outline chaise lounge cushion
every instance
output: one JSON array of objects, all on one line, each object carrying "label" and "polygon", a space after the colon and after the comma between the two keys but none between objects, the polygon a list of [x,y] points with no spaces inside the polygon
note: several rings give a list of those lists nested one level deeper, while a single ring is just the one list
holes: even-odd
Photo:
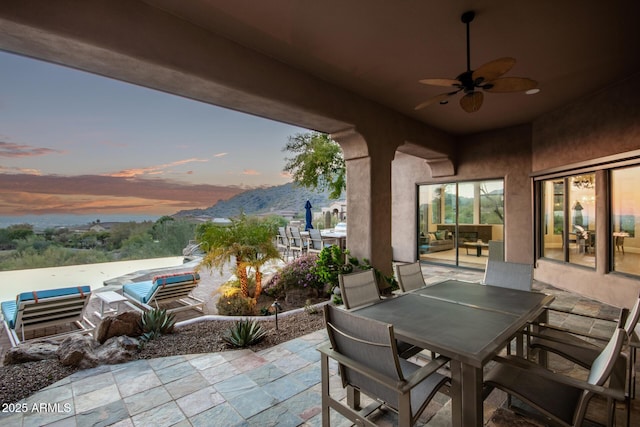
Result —
[{"label": "chaise lounge cushion", "polygon": [[163,275],[154,277],[153,280],[134,283],[123,285],[123,293],[144,304],[147,304],[151,299],[158,288],[162,286],[198,282],[200,278],[199,274],[195,272],[188,272],[186,273],[179,273]]},{"label": "chaise lounge cushion", "polygon": [[0,304],[1,310],[5,320],[11,329],[15,329],[15,324],[17,317],[19,305],[23,302],[35,300],[36,304],[41,299],[74,295],[78,294],[82,297],[89,297],[91,293],[91,287],[86,285],[82,286],[54,289],[20,293],[17,297],[15,301],[5,301]]}]

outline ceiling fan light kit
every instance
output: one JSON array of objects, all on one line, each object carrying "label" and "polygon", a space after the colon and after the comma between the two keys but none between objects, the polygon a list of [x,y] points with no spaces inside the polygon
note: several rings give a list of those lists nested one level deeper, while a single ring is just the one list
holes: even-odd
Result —
[{"label": "ceiling fan light kit", "polygon": [[484,96],[482,91],[493,93],[506,93],[517,92],[538,93],[538,83],[533,79],[518,77],[502,77],[515,65],[516,60],[510,57],[500,58],[486,63],[475,70],[471,70],[470,63],[470,32],[469,25],[475,17],[475,12],[467,11],[461,15],[461,21],[466,25],[467,65],[467,70],[459,75],[455,79],[437,78],[421,79],[419,83],[435,86],[455,88],[455,90],[437,95],[416,106],[415,111],[436,103],[447,104],[449,98],[463,91],[464,95],[460,100],[460,105],[463,110],[469,113],[476,112],[481,108]]}]

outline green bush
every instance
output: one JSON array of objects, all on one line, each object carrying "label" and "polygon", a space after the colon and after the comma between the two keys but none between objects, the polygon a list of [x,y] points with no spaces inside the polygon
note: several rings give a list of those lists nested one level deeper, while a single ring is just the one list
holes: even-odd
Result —
[{"label": "green bush", "polygon": [[229,328],[226,335],[223,337],[224,341],[233,346],[242,348],[259,342],[265,337],[266,332],[258,322],[254,320],[242,319],[243,320],[236,321],[233,327]]},{"label": "green bush", "polygon": [[323,248],[319,255],[316,263],[315,272],[321,280],[323,284],[329,284],[332,292],[335,287],[339,285],[338,278],[338,274],[347,274],[353,272],[353,267],[350,263],[346,262],[349,253],[348,249],[343,251],[338,245],[334,245]]},{"label": "green bush", "polygon": [[216,305],[219,314],[233,316],[251,316],[256,315],[256,299],[249,297],[244,297],[238,288],[231,288],[223,292]]}]

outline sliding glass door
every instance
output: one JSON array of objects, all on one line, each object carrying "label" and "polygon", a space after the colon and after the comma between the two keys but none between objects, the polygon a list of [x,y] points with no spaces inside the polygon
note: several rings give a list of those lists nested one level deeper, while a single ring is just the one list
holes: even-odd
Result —
[{"label": "sliding glass door", "polygon": [[418,252],[420,260],[431,262],[476,268],[484,268],[488,256],[503,257],[504,207],[504,185],[502,180],[479,181],[422,185],[418,186]]}]

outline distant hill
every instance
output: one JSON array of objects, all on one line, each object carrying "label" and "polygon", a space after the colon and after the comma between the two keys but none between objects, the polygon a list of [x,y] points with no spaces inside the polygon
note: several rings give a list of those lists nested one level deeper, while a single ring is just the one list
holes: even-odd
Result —
[{"label": "distant hill", "polygon": [[219,201],[209,208],[179,211],[173,216],[178,217],[186,217],[207,216],[216,218],[228,218],[237,216],[242,212],[249,215],[271,213],[277,214],[283,211],[304,213],[305,201],[309,200],[314,209],[330,205],[334,201],[328,197],[329,191],[318,193],[296,185],[292,183],[282,185],[245,191],[229,199]]}]

